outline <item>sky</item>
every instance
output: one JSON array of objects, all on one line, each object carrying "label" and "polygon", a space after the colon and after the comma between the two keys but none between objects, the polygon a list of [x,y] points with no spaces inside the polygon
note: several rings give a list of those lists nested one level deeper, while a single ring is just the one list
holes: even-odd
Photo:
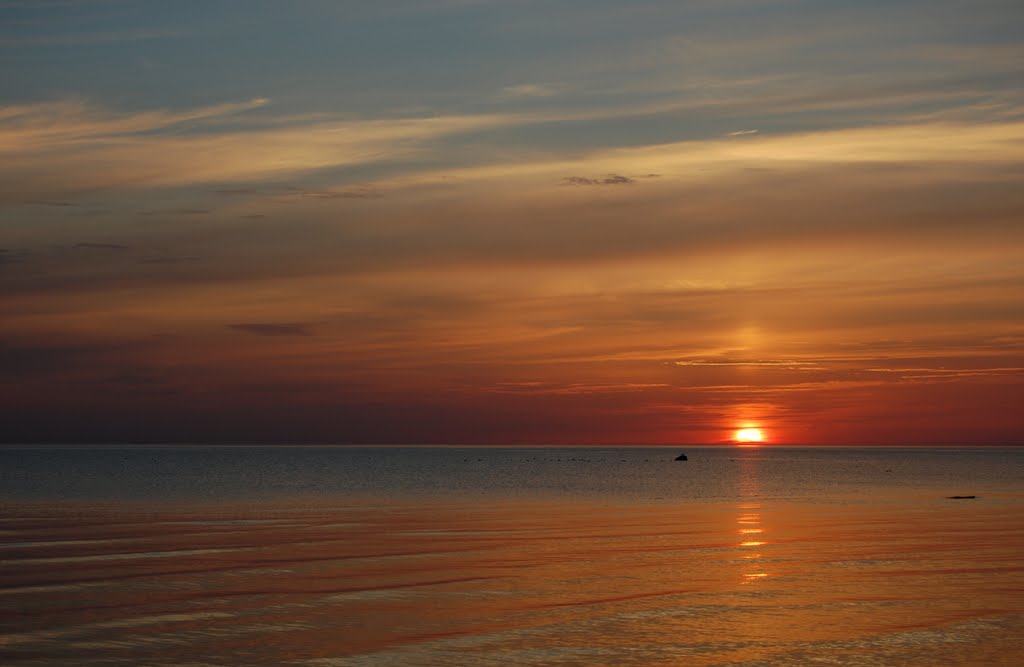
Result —
[{"label": "sky", "polygon": [[0,0],[0,441],[93,442],[523,444],[729,443],[740,428],[758,428],[769,444],[1022,444],[1024,431],[1024,8],[1018,0],[633,0],[461,0],[293,1]]}]

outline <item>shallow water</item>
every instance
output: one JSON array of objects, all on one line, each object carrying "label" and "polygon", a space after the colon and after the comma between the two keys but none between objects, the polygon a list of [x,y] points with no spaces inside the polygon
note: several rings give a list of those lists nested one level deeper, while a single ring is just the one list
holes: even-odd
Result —
[{"label": "shallow water", "polygon": [[[1022,486],[1020,451],[688,449],[691,461],[673,464],[669,450],[276,449],[255,450],[26,450],[1,452],[4,503],[0,518],[0,665],[816,665],[1021,665],[1024,657],[1024,492]],[[949,500],[955,494],[976,495],[974,500]]]}]

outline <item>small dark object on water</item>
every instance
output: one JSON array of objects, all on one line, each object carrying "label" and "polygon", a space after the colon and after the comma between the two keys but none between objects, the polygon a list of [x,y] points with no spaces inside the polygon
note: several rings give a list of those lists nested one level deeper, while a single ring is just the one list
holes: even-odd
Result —
[{"label": "small dark object on water", "polygon": [[677,461],[687,461],[688,459],[685,453],[678,455],[674,460]]},{"label": "small dark object on water", "polygon": [[956,495],[947,497],[949,499],[974,499],[977,497],[974,495]]}]

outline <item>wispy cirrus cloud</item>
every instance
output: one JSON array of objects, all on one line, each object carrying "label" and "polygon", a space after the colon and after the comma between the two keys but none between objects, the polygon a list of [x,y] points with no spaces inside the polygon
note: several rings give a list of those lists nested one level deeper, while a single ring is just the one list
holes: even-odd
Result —
[{"label": "wispy cirrus cloud", "polygon": [[226,117],[265,106],[269,101],[262,98],[177,112],[161,111],[113,115],[75,100],[0,108],[0,181],[8,192],[18,192],[20,201],[40,199],[47,195],[114,187],[127,188],[254,181],[292,176],[320,169],[370,164],[422,156],[425,143],[452,134],[502,126],[517,120],[501,114],[364,120],[323,120],[260,128],[222,127],[215,131],[163,133],[167,128]]},{"label": "wispy cirrus cloud", "polygon": [[674,361],[675,366],[725,367],[766,368],[780,368],[790,370],[816,370],[822,368],[819,362],[796,359],[687,359]]},{"label": "wispy cirrus cloud", "polygon": [[111,141],[131,135],[161,130],[191,122],[233,115],[267,106],[269,99],[255,98],[245,101],[219,104],[178,111],[159,110],[128,113],[111,112],[87,103],[83,99],[69,98],[58,101],[0,107],[0,151],[39,150],[52,150],[64,147],[85,147],[104,140]]},{"label": "wispy cirrus cloud", "polygon": [[1024,378],[1024,367],[1008,366],[1010,367],[965,367],[959,368],[937,367],[897,367],[893,368],[881,367],[864,368],[864,372],[868,373],[898,376],[900,380],[951,380],[972,377],[987,378],[1003,376],[1010,377]]},{"label": "wispy cirrus cloud", "polygon": [[[551,154],[524,162],[513,157],[496,160],[458,149],[458,137],[469,133],[568,122],[629,118],[633,114],[672,113],[693,103],[687,101],[644,107],[605,108],[594,111],[554,110],[528,114],[499,113],[362,120],[345,119],[318,114],[281,123],[273,115],[261,114],[259,124],[236,123],[245,114],[268,106],[267,98],[174,111],[109,112],[77,100],[0,107],[0,182],[8,193],[19,193],[17,201],[65,201],[63,195],[99,189],[254,183],[295,178],[318,171],[388,164],[402,176],[378,178],[375,185],[404,186],[455,179],[449,182],[542,175],[574,184],[624,184],[634,179],[622,173],[664,173],[684,169],[720,173],[723,168],[734,170],[810,163],[827,164],[962,161],[967,149],[982,162],[1017,159],[1008,142],[1019,136],[1024,123],[1009,121],[998,123],[931,122],[763,136],[754,130],[740,130],[718,138],[589,151],[574,160]],[[380,191],[341,184],[326,189],[304,188],[310,196],[346,198],[373,196]],[[589,173],[604,171],[607,176],[563,176],[582,167]],[[226,186],[223,192],[241,192]]]},{"label": "wispy cirrus cloud", "polygon": [[589,384],[583,383],[558,384],[540,381],[517,381],[513,382],[502,382],[490,387],[481,388],[480,391],[491,393],[520,395],[525,394],[552,395],[613,394],[641,392],[670,388],[672,385],[665,383],[649,383],[633,382],[616,384],[600,383]]}]

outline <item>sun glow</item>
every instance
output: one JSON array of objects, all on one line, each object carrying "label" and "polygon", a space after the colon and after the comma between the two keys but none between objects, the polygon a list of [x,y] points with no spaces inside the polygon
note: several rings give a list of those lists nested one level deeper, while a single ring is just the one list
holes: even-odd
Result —
[{"label": "sun glow", "polygon": [[759,428],[748,427],[737,430],[734,437],[737,442],[742,443],[758,443],[763,442],[764,438],[763,433]]}]

